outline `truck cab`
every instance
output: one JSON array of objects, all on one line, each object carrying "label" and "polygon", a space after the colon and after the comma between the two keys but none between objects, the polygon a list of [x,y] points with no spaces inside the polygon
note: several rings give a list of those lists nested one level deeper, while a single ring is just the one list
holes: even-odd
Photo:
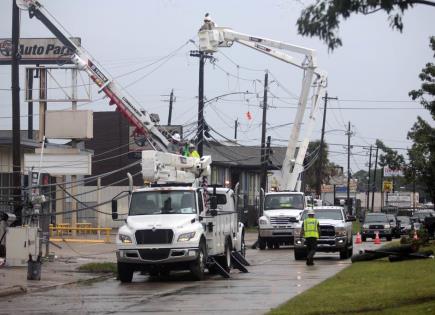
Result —
[{"label": "truck cab", "polygon": [[304,194],[301,192],[274,192],[265,194],[263,211],[263,215],[259,219],[258,225],[259,227],[258,234],[259,232],[258,242],[259,248],[262,250],[266,248],[279,248],[280,245],[293,245],[294,237],[294,229],[296,226],[301,213],[306,206],[306,202]]},{"label": "truck cab", "polygon": [[[205,268],[212,269],[211,258],[229,272],[232,266],[232,260],[231,256],[233,251],[241,252],[242,248],[244,233],[243,225],[239,224],[234,208],[233,191],[229,189],[218,188],[204,193],[204,189],[186,186],[163,186],[138,189],[132,192],[129,204],[128,215],[124,225],[120,227],[116,239],[117,249],[116,254],[117,258],[119,279],[123,282],[131,282],[135,271],[141,271],[154,276],[168,274],[173,270],[190,270],[195,280],[203,280]],[[210,205],[205,202],[209,193],[214,193],[217,204],[215,211],[210,211]]]},{"label": "truck cab", "polygon": [[[352,221],[354,221],[354,217],[348,217],[343,207],[333,206],[320,206],[311,208],[315,213],[315,218],[319,221],[320,229],[319,239],[317,241],[317,246],[316,251],[321,252],[340,252],[340,259],[346,259],[351,257],[353,252],[352,229]],[[306,259],[307,252],[306,249],[305,240],[301,232],[303,221],[307,216],[308,210],[305,210],[302,214],[295,230],[294,247],[295,260],[301,260]]]}]

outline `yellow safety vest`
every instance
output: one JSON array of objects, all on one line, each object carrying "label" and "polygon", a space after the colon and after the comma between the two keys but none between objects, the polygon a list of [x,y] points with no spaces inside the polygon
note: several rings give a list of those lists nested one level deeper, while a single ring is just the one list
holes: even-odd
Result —
[{"label": "yellow safety vest", "polygon": [[200,157],[199,153],[195,150],[191,152],[190,152],[189,156],[191,157],[200,158]]},{"label": "yellow safety vest", "polygon": [[317,228],[318,224],[318,220],[315,218],[311,218],[309,217],[305,219],[303,223],[304,225],[304,237],[306,238],[310,237],[319,238],[319,233]]}]

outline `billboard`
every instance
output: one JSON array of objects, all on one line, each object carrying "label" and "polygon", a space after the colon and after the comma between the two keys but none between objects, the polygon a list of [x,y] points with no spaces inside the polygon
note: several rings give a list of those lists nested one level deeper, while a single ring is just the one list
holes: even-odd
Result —
[{"label": "billboard", "polygon": [[[19,53],[21,57],[19,62],[22,64],[62,64],[71,63],[71,57],[72,51],[64,45],[56,38],[20,38],[19,43]],[[12,52],[12,42],[10,38],[0,38],[0,64],[11,64],[12,60],[11,54]],[[73,37],[69,39],[80,47],[81,42],[81,38]]]},{"label": "billboard", "polygon": [[92,157],[90,153],[84,152],[80,154],[44,154],[41,161],[41,154],[24,154],[24,169],[29,170],[33,169],[52,175],[50,176],[69,175],[91,175]]}]

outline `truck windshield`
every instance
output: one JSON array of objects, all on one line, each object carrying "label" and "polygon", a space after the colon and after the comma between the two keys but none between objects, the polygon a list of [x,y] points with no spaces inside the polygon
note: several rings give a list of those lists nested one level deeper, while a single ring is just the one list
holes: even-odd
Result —
[{"label": "truck windshield", "polygon": [[389,222],[386,215],[385,214],[383,215],[379,214],[381,215],[367,215],[364,222],[366,223],[379,222]]},{"label": "truck windshield", "polygon": [[167,214],[196,214],[196,205],[194,192],[188,191],[146,191],[144,192],[139,192],[133,193],[130,205],[129,214],[130,216],[135,215],[144,215]]},{"label": "truck windshield", "polygon": [[[315,218],[320,219],[340,220],[343,220],[343,216],[341,210],[329,209],[318,209],[314,210],[315,214]],[[304,220],[308,215],[308,213],[309,212],[305,211],[302,216],[301,220]]]},{"label": "truck windshield", "polygon": [[297,194],[291,194],[287,195],[283,194],[278,194],[280,195],[267,195],[265,198],[265,210],[280,209],[299,209],[303,210],[304,208],[304,200],[303,195]]}]

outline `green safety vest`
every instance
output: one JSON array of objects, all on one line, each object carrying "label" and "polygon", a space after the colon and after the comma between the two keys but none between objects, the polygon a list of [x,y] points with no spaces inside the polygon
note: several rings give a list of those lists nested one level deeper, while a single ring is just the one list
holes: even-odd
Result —
[{"label": "green safety vest", "polygon": [[303,223],[304,225],[304,234],[305,238],[311,237],[318,238],[319,238],[319,233],[317,228],[318,224],[318,220],[315,218],[309,218],[309,217],[305,219]]}]

